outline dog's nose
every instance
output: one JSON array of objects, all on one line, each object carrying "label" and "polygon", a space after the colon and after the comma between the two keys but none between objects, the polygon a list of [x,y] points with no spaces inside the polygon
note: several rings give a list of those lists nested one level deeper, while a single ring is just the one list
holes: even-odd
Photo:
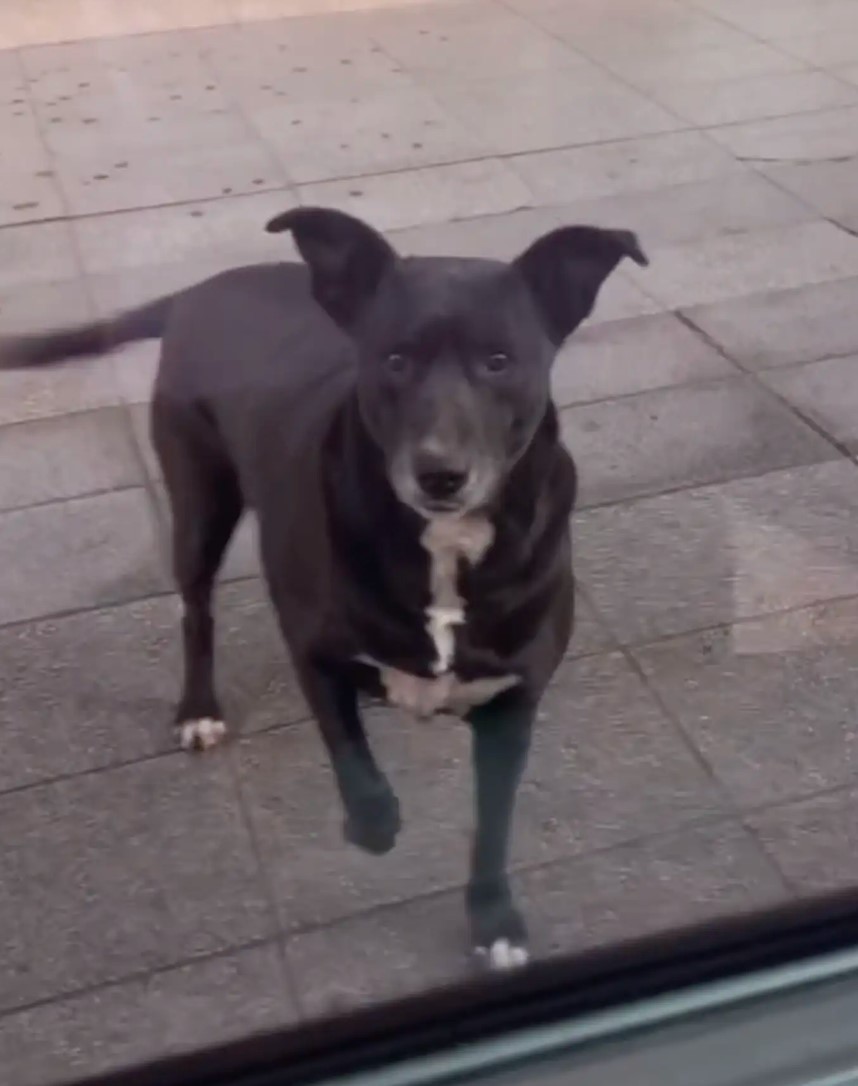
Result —
[{"label": "dog's nose", "polygon": [[432,500],[442,500],[452,498],[463,488],[467,478],[466,472],[440,467],[421,469],[417,475],[417,480],[424,494]]}]

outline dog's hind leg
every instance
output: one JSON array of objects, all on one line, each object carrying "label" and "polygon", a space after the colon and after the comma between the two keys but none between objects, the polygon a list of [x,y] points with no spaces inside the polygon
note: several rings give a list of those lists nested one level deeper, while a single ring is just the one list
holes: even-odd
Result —
[{"label": "dog's hind leg", "polygon": [[214,581],[244,506],[237,477],[224,452],[213,424],[192,407],[179,407],[155,399],[152,406],[152,439],[162,467],[172,514],[172,542],[174,574],[183,605],[184,682],[175,720],[181,745],[186,749],[205,750],[224,739],[227,730],[214,688],[214,627],[211,606]]}]

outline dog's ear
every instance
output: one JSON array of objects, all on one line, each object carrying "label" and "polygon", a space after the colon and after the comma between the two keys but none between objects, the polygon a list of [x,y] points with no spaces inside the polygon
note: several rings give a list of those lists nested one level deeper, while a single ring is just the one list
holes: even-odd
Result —
[{"label": "dog's ear", "polygon": [[396,258],[394,250],[380,234],[359,219],[334,209],[304,207],[290,210],[270,220],[265,229],[270,233],[291,231],[300,254],[310,269],[313,294],[317,301],[338,324],[346,328],[352,324],[361,307],[375,291],[384,272]]},{"label": "dog's ear", "polygon": [[649,264],[635,234],[626,230],[605,229],[588,226],[568,226],[553,231],[537,239],[513,264],[523,277],[535,300],[552,340],[559,344],[591,313],[601,286],[622,259],[627,256],[641,266]]}]

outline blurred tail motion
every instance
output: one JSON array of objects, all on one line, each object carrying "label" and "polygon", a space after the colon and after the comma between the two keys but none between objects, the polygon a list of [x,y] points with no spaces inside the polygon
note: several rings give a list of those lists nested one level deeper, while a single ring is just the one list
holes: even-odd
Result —
[{"label": "blurred tail motion", "polygon": [[160,338],[163,334],[175,296],[170,295],[156,300],[109,319],[75,327],[0,339],[0,369],[15,369],[55,364],[73,358],[105,354],[129,342],[147,339]]}]

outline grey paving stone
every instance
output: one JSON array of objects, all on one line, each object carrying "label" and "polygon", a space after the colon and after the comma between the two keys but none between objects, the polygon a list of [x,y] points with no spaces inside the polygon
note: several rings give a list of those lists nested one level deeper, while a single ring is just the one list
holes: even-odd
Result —
[{"label": "grey paving stone", "polygon": [[72,363],[67,367],[48,370],[3,371],[0,375],[0,426],[29,422],[41,419],[55,419],[68,413],[82,412],[115,405],[120,402],[115,373],[110,359],[103,358]]},{"label": "grey paving stone", "polygon": [[[369,716],[373,745],[402,801],[404,828],[395,851],[381,858],[363,854],[342,841],[340,807],[315,724],[294,727],[242,742],[239,749],[243,787],[284,925],[290,928],[319,923],[465,882],[472,820],[469,736],[466,726],[441,718],[422,726],[389,711],[376,711]],[[514,858],[519,865],[564,856],[721,811],[719,795],[695,761],[683,740],[651,701],[640,681],[618,657],[591,657],[565,664],[542,707],[533,752],[519,801]]]},{"label": "grey paving stone", "polygon": [[626,227],[636,231],[645,250],[659,246],[694,242],[715,236],[809,221],[817,217],[816,213],[799,199],[784,192],[770,181],[752,173],[734,172],[714,179],[679,183],[666,182],[664,186],[648,191],[621,192],[615,195],[587,199],[549,210],[565,223],[583,222],[609,227]]},{"label": "grey paving stone", "polygon": [[282,1027],[294,1018],[279,955],[273,946],[267,945],[213,958],[0,1017],[0,1054],[8,1081],[16,1086],[36,1086],[128,1069],[150,1060],[196,1050]]},{"label": "grey paving stone", "polygon": [[647,294],[620,269],[611,276],[600,292],[596,308],[588,319],[588,324],[596,324],[606,320],[620,320],[632,317],[661,312],[666,308],[663,303]]},{"label": "grey paving stone", "polygon": [[0,891],[5,966],[0,984],[0,1007],[7,1010],[136,973],[175,964],[273,935],[273,921],[226,757],[195,758],[182,754],[0,796],[4,833],[2,846],[4,877]]},{"label": "grey paving stone", "polygon": [[450,17],[445,11],[445,6],[421,4],[414,7],[414,18],[373,19],[372,36],[391,56],[411,71],[437,73],[448,79],[458,77],[486,79],[497,78],[499,72],[505,72],[512,76],[520,72],[587,67],[580,55],[529,21],[515,14],[491,4],[474,4],[467,15],[462,11],[463,5]]},{"label": "grey paving stone", "polygon": [[519,895],[531,924],[533,948],[538,956],[568,953],[703,923],[716,918],[763,909],[781,903],[788,895],[780,875],[748,832],[730,821],[686,829],[523,873],[517,879]]},{"label": "grey paving stone", "polygon": [[568,342],[555,361],[553,375],[554,399],[560,407],[664,387],[735,375],[735,368],[701,337],[693,332],[671,313],[613,322],[604,322],[580,329]]},{"label": "grey paving stone", "polygon": [[[180,609],[173,595],[127,605],[0,629],[0,726],[5,754],[0,767],[0,792],[145,757],[177,748],[172,724],[179,693],[182,664],[179,634]],[[244,582],[221,589],[216,606],[216,678],[228,723],[239,735],[301,719],[308,715],[260,583]]]},{"label": "grey paving stone", "polygon": [[538,203],[555,206],[586,200],[599,200],[628,193],[655,191],[664,187],[699,182],[741,173],[742,168],[731,155],[700,132],[678,132],[517,156],[513,166],[527,183]]},{"label": "grey paving stone", "polygon": [[846,278],[841,280],[768,293],[759,293],[710,305],[687,309],[684,314],[743,366],[758,369],[858,352],[858,312],[854,303],[858,290],[858,278]]},{"label": "grey paving stone", "polygon": [[855,155],[858,151],[858,106],[813,112],[709,129],[711,137],[741,158],[760,165],[780,161],[826,159]]},{"label": "grey paving stone", "polygon": [[[614,942],[777,903],[785,896],[782,884],[750,836],[731,823],[723,826],[697,829],[599,853],[519,875],[514,882],[530,926],[534,949],[538,955],[576,952],[598,943]],[[285,946],[305,1014],[313,1016],[392,998],[459,980],[470,971],[462,906],[456,895],[447,894],[343,921],[335,926],[294,936]]]},{"label": "grey paving stone", "polygon": [[434,223],[391,232],[390,241],[403,254],[425,256],[440,256],[461,255],[503,260],[512,260],[525,250],[536,238],[560,225],[559,217],[553,209],[537,208],[525,208],[488,216],[441,223]]},{"label": "grey paving stone", "polygon": [[[294,198],[279,190],[165,207],[139,209],[104,217],[78,219],[71,226],[84,269],[90,277],[126,275],[129,269],[153,270],[162,266],[184,264],[217,268],[248,263],[280,260],[290,250],[287,239],[266,234],[264,227],[268,220],[294,204]],[[156,292],[173,289],[171,284],[154,288]]]},{"label": "grey paving stone", "polygon": [[633,643],[858,593],[858,501],[853,464],[844,461],[789,470],[582,513],[573,524],[576,572],[602,617],[622,642]]},{"label": "grey paving stone", "polygon": [[834,358],[774,371],[766,375],[766,382],[831,435],[853,451],[858,451],[858,390],[855,380],[858,357],[854,355],[843,358]]},{"label": "grey paving stone", "polygon": [[487,152],[505,155],[622,139],[672,131],[683,126],[677,118],[624,83],[598,69],[569,71],[561,68],[550,68],[537,72],[514,73],[493,78],[475,79],[453,79],[446,73],[421,79],[447,111],[480,137]]},{"label": "grey paving stone", "polygon": [[[88,277],[88,283],[93,295],[94,308],[99,316],[109,316],[122,309],[137,306],[165,294],[181,290],[203,281],[237,263],[232,257],[212,252],[195,260],[117,269]],[[125,357],[127,351],[137,349],[139,345],[135,345],[131,348],[125,347],[113,356],[118,361]]]},{"label": "grey paving stone", "polygon": [[226,190],[236,193],[287,188],[287,178],[272,154],[260,141],[249,137],[244,143],[231,143],[229,155],[224,155],[222,147],[215,144],[197,146],[182,142],[160,148],[157,154],[148,148],[111,146],[96,152],[68,150],[56,164],[57,180],[70,210],[74,215],[90,215],[169,203],[180,203],[223,196]]},{"label": "grey paving stone", "polygon": [[834,0],[821,6],[807,0],[792,0],[786,3],[774,3],[770,0],[765,0],[751,8],[737,0],[707,0],[706,7],[735,26],[769,40],[789,39],[811,35],[824,26],[832,31],[858,28],[858,19],[852,5]]},{"label": "grey paving stone", "polygon": [[406,83],[393,93],[389,89],[373,90],[345,98],[292,103],[284,99],[248,110],[250,124],[272,150],[289,178],[298,184],[420,167],[481,157],[493,152],[479,131],[472,131],[424,89]]},{"label": "grey paving stone", "polygon": [[668,44],[654,42],[643,48],[628,39],[601,49],[588,42],[588,51],[609,69],[644,91],[654,93],[662,86],[684,80],[715,81],[724,79],[767,75],[796,71],[805,67],[804,63],[778,49],[761,42],[745,39],[725,48],[720,45],[700,48],[681,48],[671,34]]},{"label": "grey paving stone", "polygon": [[[91,316],[91,307],[84,282],[79,278],[59,279],[52,281],[27,280],[13,281],[9,281],[0,287],[0,335],[14,335],[45,330],[49,328],[85,322]],[[34,227],[28,226],[12,228],[28,231]],[[57,369],[52,371],[52,376],[67,371]],[[74,364],[69,370],[79,368],[80,362]],[[8,379],[5,371],[2,379]],[[44,227],[52,224],[37,224]]]},{"label": "grey paving stone", "polygon": [[26,165],[0,163],[0,226],[38,222],[61,217],[65,212],[58,183],[51,170],[51,163],[46,153],[36,150],[30,156]]},{"label": "grey paving stone", "polygon": [[809,64],[825,68],[831,68],[854,61],[858,44],[858,32],[845,30],[835,31],[826,29],[821,32],[779,42],[779,47]]},{"label": "grey paving stone", "polygon": [[589,657],[563,665],[543,701],[528,769],[521,790],[518,809],[518,832],[512,852],[516,863],[525,865],[604,847],[725,811],[722,794],[703,770],[676,727],[666,719],[639,678],[619,655]]},{"label": "grey paving stone", "polygon": [[843,66],[839,66],[833,69],[833,73],[839,78],[849,82],[850,84],[858,86],[858,64],[854,63],[850,63]]},{"label": "grey paving stone", "polygon": [[827,222],[818,221],[707,239],[693,244],[659,247],[649,251],[651,263],[647,269],[629,268],[628,273],[650,294],[659,299],[669,308],[688,307],[767,290],[781,290],[854,276],[858,270],[858,239]]},{"label": "grey paving stone", "polygon": [[376,44],[371,34],[374,12],[367,10],[355,16],[340,12],[308,19],[286,18],[209,28],[194,35],[219,86],[227,88],[232,98],[244,107],[253,108],[264,105],[351,98],[386,90],[393,94],[404,86],[411,88],[413,84],[399,64]]},{"label": "grey paving stone", "polygon": [[[722,19],[715,18],[699,6],[692,9],[655,1],[644,13],[630,5],[621,5],[606,12],[590,0],[582,0],[573,10],[557,4],[546,4],[537,17],[540,25],[546,25],[565,40],[571,40],[588,53],[599,57],[626,52],[687,54],[707,50],[731,50],[738,54],[748,43],[748,37]],[[516,0],[516,7],[522,11],[525,0]]]},{"label": "grey paving stone", "polygon": [[69,224],[57,222],[10,227],[0,231],[0,298],[4,291],[35,282],[49,282],[76,278],[79,272]]},{"label": "grey paving stone", "polygon": [[635,650],[649,680],[741,807],[754,807],[808,795],[850,781],[858,765],[858,737],[854,709],[858,688],[855,652],[858,639],[858,608],[854,600],[757,620]]},{"label": "grey paving stone", "polygon": [[394,230],[423,224],[495,214],[529,206],[533,200],[525,184],[511,168],[499,159],[479,160],[339,181],[330,181],[299,186],[300,202],[310,205],[333,206],[363,218],[381,230]]},{"label": "grey paving stone", "polygon": [[[197,87],[190,88],[181,80],[170,80],[170,86],[153,89],[136,80],[133,98],[118,98],[105,91],[80,98],[74,95],[60,96],[48,103],[37,103],[35,110],[47,147],[56,161],[92,157],[124,172],[133,168],[131,164],[143,156],[168,155],[174,146],[184,144],[199,148],[246,143],[250,134],[246,121],[224,94],[205,94],[201,79]],[[118,166],[119,161],[127,161],[127,166]]]},{"label": "grey paving stone", "polygon": [[567,655],[571,657],[590,655],[618,648],[617,643],[595,610],[592,604],[579,588],[576,592],[575,617],[575,624],[569,650]]},{"label": "grey paving stone", "polygon": [[653,92],[656,100],[679,116],[701,126],[735,123],[806,112],[847,105],[856,101],[855,90],[828,73],[813,71],[796,71],[739,78],[730,78],[716,82],[683,79],[675,83],[660,84]]},{"label": "grey paving stone", "polygon": [[164,752],[176,746],[171,726],[180,673],[177,601],[171,596],[109,609],[0,629],[0,687],[3,693],[0,722],[5,753],[0,772],[0,791]]},{"label": "grey paving stone", "polygon": [[147,495],[142,489],[133,489],[0,514],[0,625],[85,607],[93,607],[138,598],[166,587],[159,561],[153,515]]},{"label": "grey paving stone", "polygon": [[772,180],[800,198],[824,216],[853,231],[858,229],[858,196],[855,191],[858,180],[858,168],[853,158],[839,161],[814,161],[765,167],[766,173]]},{"label": "grey paving stone", "polygon": [[858,841],[858,794],[853,787],[777,807],[752,815],[748,821],[793,888],[803,894],[820,895],[826,892],[854,887],[856,880],[854,857]]},{"label": "grey paving stone", "polygon": [[131,435],[129,420],[123,410],[106,409],[101,411],[65,416],[0,428],[0,511],[103,491],[136,486],[143,482],[143,470]]},{"label": "grey paving stone", "polygon": [[797,464],[817,462],[838,456],[833,446],[806,426],[772,396],[742,376],[705,384],[697,384],[647,392],[636,396],[566,408],[561,414],[562,435],[580,467],[580,507],[765,472]]},{"label": "grey paving stone", "polygon": [[470,971],[464,909],[460,893],[448,893],[428,899],[416,899],[395,907],[350,918],[332,926],[293,936],[286,944],[286,957],[293,975],[302,1015],[309,1018],[341,1013],[358,1006],[395,999],[450,984],[467,977]]},{"label": "grey paving stone", "polygon": [[42,89],[48,98],[77,89],[73,79],[78,76],[85,78],[99,72],[130,75],[135,81],[158,80],[178,76],[195,69],[196,74],[203,74],[194,39],[179,32],[175,26],[164,33],[156,33],[157,27],[150,27],[151,34],[136,35],[130,30],[115,30],[104,25],[101,35],[83,34],[69,34],[63,42],[40,45],[22,41],[21,62],[29,81]]}]

